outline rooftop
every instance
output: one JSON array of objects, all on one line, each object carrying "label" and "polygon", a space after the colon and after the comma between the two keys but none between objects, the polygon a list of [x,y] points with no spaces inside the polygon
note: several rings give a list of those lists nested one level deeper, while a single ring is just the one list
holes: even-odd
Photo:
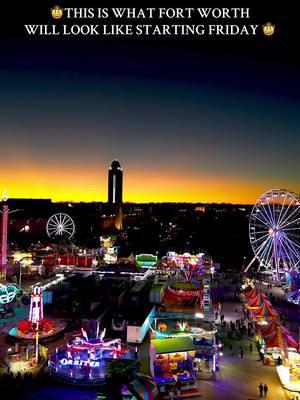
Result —
[{"label": "rooftop", "polygon": [[152,344],[154,348],[156,352],[157,353],[159,354],[164,353],[169,353],[182,352],[186,351],[195,350],[195,346],[191,337],[181,337],[179,338],[171,338],[157,339],[151,340],[151,346]]}]

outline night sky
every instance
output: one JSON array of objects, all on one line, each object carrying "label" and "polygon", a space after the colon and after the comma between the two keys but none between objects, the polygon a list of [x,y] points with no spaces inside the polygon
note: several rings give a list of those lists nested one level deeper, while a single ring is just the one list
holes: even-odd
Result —
[{"label": "night sky", "polygon": [[[252,203],[263,192],[274,187],[283,187],[299,192],[300,108],[299,66],[294,62],[297,56],[286,14],[273,6],[253,11],[255,23],[262,24],[270,20],[277,26],[274,37],[266,37],[260,32],[256,38],[208,38],[178,39],[91,38],[79,39],[26,37],[21,23],[13,25],[2,35],[0,73],[0,121],[1,136],[0,159],[0,190],[6,188],[10,197],[46,197],[55,200],[107,201],[107,170],[112,160],[117,157],[124,169],[124,200],[138,202],[161,201],[214,202],[239,202]],[[55,3],[47,2],[32,12],[23,12],[22,23],[53,23],[48,10]],[[83,0],[80,6],[89,6]]]}]

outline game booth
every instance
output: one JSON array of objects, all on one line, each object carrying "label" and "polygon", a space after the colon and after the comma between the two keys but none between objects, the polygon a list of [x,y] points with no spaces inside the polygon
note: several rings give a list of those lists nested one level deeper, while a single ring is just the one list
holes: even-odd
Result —
[{"label": "game booth", "polygon": [[150,338],[157,339],[183,337],[187,337],[192,338],[195,348],[195,355],[194,364],[196,375],[199,378],[213,377],[216,371],[218,359],[217,354],[216,334],[217,332],[216,326],[210,321],[205,320],[202,318],[196,318],[183,317],[179,318],[155,318],[150,325]]},{"label": "game booth", "polygon": [[[8,348],[7,351],[6,363],[9,368],[10,372],[14,373],[23,372],[28,372],[32,371],[37,367],[36,356],[36,346],[33,344],[21,345],[17,343],[12,347]],[[47,348],[39,344],[38,349],[39,358],[40,356],[43,360],[47,359]]]},{"label": "game booth", "polygon": [[66,347],[61,350],[57,349],[56,353],[49,358],[49,368],[52,376],[65,382],[80,385],[92,385],[103,384],[105,381],[107,365],[111,362],[116,362],[119,360],[125,360],[136,363],[138,362],[138,355],[137,350],[121,342],[121,339],[105,340],[105,329],[100,332],[99,325],[96,329],[96,333],[92,335],[88,335],[86,330],[82,329],[80,333],[72,335]]},{"label": "game booth", "polygon": [[196,378],[215,378],[215,373],[218,367],[218,354],[216,350],[217,346],[212,343],[214,342],[204,337],[200,339],[194,338],[194,342],[196,349],[194,364],[194,369]]},{"label": "game booth", "polygon": [[190,337],[182,337],[180,338],[156,339],[151,340],[150,347],[150,368],[151,374],[155,381],[158,385],[175,383],[178,379],[182,383],[193,383],[195,380],[194,368],[195,348],[193,341]]},{"label": "game booth", "polygon": [[298,344],[287,329],[281,325],[277,319],[273,319],[265,326],[259,326],[259,334],[257,335],[257,339],[260,346],[260,352],[263,357],[263,361],[265,365],[275,366],[276,365],[281,365],[288,357],[286,356],[290,353],[294,353],[297,352]]}]

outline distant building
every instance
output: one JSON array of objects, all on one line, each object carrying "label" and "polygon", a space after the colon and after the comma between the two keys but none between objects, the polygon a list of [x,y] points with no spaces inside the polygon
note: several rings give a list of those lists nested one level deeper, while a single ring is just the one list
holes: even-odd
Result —
[{"label": "distant building", "polygon": [[123,181],[123,172],[120,163],[116,160],[114,160],[111,165],[109,169],[108,176],[108,203],[116,205],[121,205],[122,203]]}]

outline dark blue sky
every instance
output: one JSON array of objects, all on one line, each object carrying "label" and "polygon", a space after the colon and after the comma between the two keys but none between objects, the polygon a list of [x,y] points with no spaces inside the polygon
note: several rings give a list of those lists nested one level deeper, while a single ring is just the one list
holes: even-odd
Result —
[{"label": "dark blue sky", "polygon": [[[106,200],[106,170],[112,159],[118,158],[125,169],[125,200],[142,201],[184,200],[189,201],[239,201],[252,202],[263,191],[275,186],[287,187],[299,192],[298,177],[299,173],[298,158],[300,146],[299,131],[299,71],[287,22],[280,13],[273,9],[273,21],[276,25],[276,35],[270,39],[261,34],[251,39],[157,39],[75,39],[25,38],[20,25],[8,34],[2,44],[2,55],[0,67],[1,143],[0,154],[1,182],[14,196],[25,197],[35,196],[59,199]],[[48,7],[37,9],[34,17],[24,14],[24,23],[39,22],[47,15]],[[267,9],[254,13],[258,24],[266,22]]]}]

